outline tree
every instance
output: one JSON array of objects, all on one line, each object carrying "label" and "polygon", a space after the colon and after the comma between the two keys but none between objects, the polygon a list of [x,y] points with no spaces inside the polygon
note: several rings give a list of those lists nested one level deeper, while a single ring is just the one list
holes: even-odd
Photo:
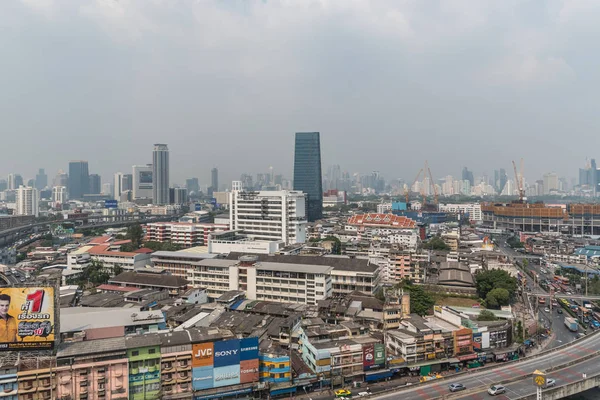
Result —
[{"label": "tree", "polygon": [[483,309],[479,314],[477,318],[478,321],[495,321],[498,319],[493,312]]},{"label": "tree", "polygon": [[512,298],[517,289],[517,282],[515,278],[510,276],[505,270],[492,269],[492,270],[483,271],[478,273],[475,278],[477,291],[479,297],[485,299],[490,291],[496,288],[502,288],[507,290],[509,294],[509,298]]},{"label": "tree", "polygon": [[135,224],[128,227],[126,237],[127,239],[131,240],[133,246],[137,249],[141,246],[144,234],[143,230],[140,224]]},{"label": "tree", "polygon": [[421,316],[429,314],[433,308],[435,301],[433,297],[420,286],[412,284],[412,283],[406,280],[398,285],[398,287],[408,291],[410,295],[410,309],[411,313],[415,313]]},{"label": "tree", "polygon": [[79,280],[79,285],[84,287],[88,284],[99,285],[107,283],[110,278],[110,274],[105,270],[103,263],[99,261],[94,259],[89,263],[87,267],[83,269],[81,276]]},{"label": "tree", "polygon": [[516,325],[516,341],[522,343],[524,340],[524,331],[523,326],[521,321],[518,321]]},{"label": "tree", "polygon": [[117,264],[113,268],[113,272],[114,276],[117,276],[121,274],[124,270],[121,266]]},{"label": "tree", "polygon": [[152,250],[153,251],[177,251],[182,249],[182,246],[180,245],[168,242],[162,242],[150,241],[144,243],[144,248],[147,248]]},{"label": "tree", "polygon": [[488,292],[485,299],[487,307],[492,308],[500,308],[500,306],[504,306],[509,304],[510,296],[508,290],[503,288],[495,288]]},{"label": "tree", "polygon": [[437,250],[450,250],[450,247],[443,241],[441,237],[437,236],[435,236],[428,241],[423,243],[423,247],[424,249]]},{"label": "tree", "polygon": [[340,239],[334,236],[328,236],[324,238],[323,241],[332,241],[334,242],[332,246],[332,254],[336,254],[337,255],[341,254],[341,243]]}]

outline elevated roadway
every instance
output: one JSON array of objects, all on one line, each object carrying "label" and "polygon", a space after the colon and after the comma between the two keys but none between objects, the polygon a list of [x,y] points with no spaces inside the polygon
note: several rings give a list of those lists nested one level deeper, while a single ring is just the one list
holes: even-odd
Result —
[{"label": "elevated roadway", "polygon": [[[598,371],[600,366],[600,334],[593,334],[573,342],[528,358],[475,370],[422,384],[396,388],[384,394],[372,396],[373,399],[384,400],[391,400],[401,398],[405,400],[444,399],[474,399],[487,398],[486,389],[495,384],[502,384],[507,387],[508,391],[506,395],[496,397],[500,399],[518,399],[536,392],[532,382],[531,373],[536,370],[546,371],[549,375],[557,380],[557,385],[564,383],[575,383],[584,379],[583,373],[592,374],[593,371]],[[468,390],[454,394],[449,393],[448,386],[452,383],[462,383]]]}]

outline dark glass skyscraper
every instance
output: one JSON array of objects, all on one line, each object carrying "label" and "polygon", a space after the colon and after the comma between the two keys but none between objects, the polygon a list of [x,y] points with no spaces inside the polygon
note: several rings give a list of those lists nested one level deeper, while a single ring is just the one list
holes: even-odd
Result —
[{"label": "dark glass skyscraper", "polygon": [[322,197],[323,195],[322,182],[320,144],[320,132],[297,132],[295,140],[294,179],[293,185],[294,190],[298,190],[307,194],[307,219],[311,222],[322,218]]},{"label": "dark glass skyscraper", "polygon": [[162,205],[169,204],[169,152],[167,144],[155,144],[153,152],[153,204],[158,205]]},{"label": "dark glass skyscraper", "polygon": [[69,165],[68,188],[69,198],[73,200],[77,200],[82,199],[84,194],[89,190],[89,178],[88,161],[71,161]]}]

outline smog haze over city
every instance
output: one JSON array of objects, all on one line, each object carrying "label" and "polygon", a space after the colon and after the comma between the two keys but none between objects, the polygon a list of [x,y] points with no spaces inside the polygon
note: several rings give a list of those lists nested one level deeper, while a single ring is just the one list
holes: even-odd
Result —
[{"label": "smog haze over city", "polygon": [[91,169],[103,176],[149,162],[152,143],[168,142],[171,152],[171,181],[182,183],[192,175],[208,183],[210,167],[218,165],[223,182],[239,178],[240,173],[273,170],[291,178],[294,131],[320,131],[324,170],[335,163],[351,173],[377,170],[388,179],[413,177],[427,158],[435,176],[458,175],[466,165],[478,176],[511,166],[511,160],[525,159],[525,174],[531,181],[552,170],[570,179],[594,154],[593,138],[598,134],[597,89],[600,78],[596,54],[600,1],[432,1],[364,0],[232,1],[23,0],[0,3],[0,47],[2,51],[0,113],[3,129],[0,175],[16,171],[30,178],[40,166],[52,176],[72,159],[89,160]]}]

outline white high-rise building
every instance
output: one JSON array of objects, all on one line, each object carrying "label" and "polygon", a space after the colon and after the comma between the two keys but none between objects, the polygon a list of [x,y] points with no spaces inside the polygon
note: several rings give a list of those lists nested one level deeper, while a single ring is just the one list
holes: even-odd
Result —
[{"label": "white high-rise building", "polygon": [[119,200],[123,191],[123,177],[124,173],[118,172],[114,174],[114,186],[113,184],[114,199]]},{"label": "white high-rise building", "polygon": [[107,195],[113,198],[114,198],[113,189],[113,184],[109,182],[102,184],[102,188],[101,192],[103,195]]},{"label": "white high-rise building", "polygon": [[158,205],[162,205],[169,204],[169,151],[166,144],[155,144],[153,151],[153,204]]},{"label": "white high-rise building", "polygon": [[299,191],[245,191],[235,190],[230,193],[229,201],[230,219],[230,230],[243,230],[248,236],[263,240],[280,240],[288,244],[302,243],[306,242],[306,227],[307,223],[305,194]]},{"label": "white high-rise building", "polygon": [[17,207],[16,208],[17,215],[32,215],[38,218],[39,214],[39,195],[38,190],[32,187],[28,187],[20,186],[17,191],[16,202]]},{"label": "white high-rise building", "polygon": [[67,188],[64,186],[55,186],[52,190],[52,203],[55,205],[53,206],[65,204],[67,201]]},{"label": "white high-rise building", "polygon": [[482,221],[482,214],[481,207],[480,203],[463,203],[459,204],[439,204],[439,212],[457,213],[468,214],[470,220],[477,221]]},{"label": "white high-rise building", "polygon": [[146,165],[133,165],[133,199],[140,199],[144,198],[148,199],[152,198],[153,192],[153,169],[151,164]]}]

